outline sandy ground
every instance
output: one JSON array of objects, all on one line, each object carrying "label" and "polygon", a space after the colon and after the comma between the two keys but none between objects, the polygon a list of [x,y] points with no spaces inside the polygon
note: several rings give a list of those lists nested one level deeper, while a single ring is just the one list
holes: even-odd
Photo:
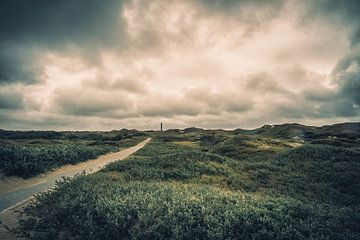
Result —
[{"label": "sandy ground", "polygon": [[[10,194],[15,191],[27,190],[28,189],[55,179],[59,179],[63,176],[73,176],[84,171],[87,173],[93,173],[98,171],[106,165],[114,161],[121,160],[132,154],[141,148],[150,141],[150,137],[135,146],[114,153],[110,153],[93,160],[91,160],[74,165],[66,165],[54,171],[37,176],[26,180],[18,177],[0,178],[0,197]],[[18,213],[16,212],[28,204],[32,197],[25,199],[18,199],[14,205],[4,210],[0,214],[0,220],[9,227],[16,227],[18,217]],[[4,227],[0,226],[0,240],[13,239],[19,239],[14,234],[8,233]]]}]

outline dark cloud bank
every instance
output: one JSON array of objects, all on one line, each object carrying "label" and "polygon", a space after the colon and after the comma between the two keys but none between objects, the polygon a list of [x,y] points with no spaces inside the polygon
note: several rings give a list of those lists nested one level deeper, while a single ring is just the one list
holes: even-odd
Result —
[{"label": "dark cloud bank", "polygon": [[[241,84],[230,90],[221,93],[199,88],[187,89],[176,97],[165,95],[152,97],[151,92],[141,80],[126,76],[111,82],[100,77],[84,83],[80,89],[55,89],[52,94],[53,112],[61,117],[40,117],[30,123],[28,119],[21,124],[20,118],[25,117],[31,106],[27,105],[29,101],[25,101],[20,88],[24,85],[35,85],[40,83],[43,72],[40,59],[42,53],[50,52],[79,57],[92,67],[102,65],[101,55],[104,50],[119,52],[135,47],[127,30],[128,24],[121,15],[123,8],[132,1],[68,0],[37,0],[33,1],[23,0],[3,0],[0,4],[0,127],[11,127],[12,118],[16,119],[16,127],[23,128],[36,126],[36,121],[40,125],[45,121],[54,123],[46,127],[57,126],[61,122],[72,124],[76,121],[73,116],[101,116],[106,119],[119,118],[126,119],[155,117],[160,118],[176,118],[176,116],[186,116],[179,124],[200,124],[211,115],[215,115],[218,122],[218,115],[225,115],[224,122],[231,118],[233,114],[245,113],[256,105],[256,97],[265,95],[269,92],[277,99],[287,98],[287,103],[273,104],[273,117],[261,115],[247,118],[251,121],[255,119],[258,124],[285,119],[296,119],[300,122],[305,119],[349,117],[359,119],[360,110],[360,1],[355,0],[341,1],[334,0],[316,1],[308,1],[305,15],[299,21],[310,22],[319,18],[325,21],[340,21],[343,25],[352,28],[349,37],[349,51],[337,63],[329,77],[336,88],[332,92],[322,88],[302,90],[296,93],[284,87],[270,73],[260,72],[250,76]],[[233,18],[250,26],[248,32],[253,32],[263,24],[277,17],[285,6],[287,1],[274,0],[240,1],[232,0],[226,1],[200,0],[190,2],[204,8],[203,12]],[[158,42],[160,37],[152,35],[151,28],[142,35],[144,43]],[[249,91],[256,95],[251,97],[242,97],[237,94],[239,89]],[[109,89],[118,91],[116,99],[107,93]],[[186,117],[199,117],[198,121],[192,119],[187,122]],[[136,103],[135,98],[145,99]],[[243,9],[252,9],[251,14]],[[169,5],[176,1],[168,1]]]},{"label": "dark cloud bank", "polygon": [[115,47],[120,43],[125,36],[121,23],[119,15],[124,1],[74,0],[65,1],[61,0],[51,0],[53,1],[41,0],[30,1],[24,0],[5,0],[0,2],[0,46],[1,50],[0,55],[0,83],[7,84],[15,82],[32,83],[37,81],[38,70],[36,64],[36,58],[39,53],[45,50],[72,54],[72,51],[79,51],[89,60],[95,60],[101,49]]}]

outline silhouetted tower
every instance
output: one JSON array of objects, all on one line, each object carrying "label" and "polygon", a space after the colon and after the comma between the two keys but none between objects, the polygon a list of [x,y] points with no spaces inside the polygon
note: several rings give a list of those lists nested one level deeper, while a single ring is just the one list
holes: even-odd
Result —
[{"label": "silhouetted tower", "polygon": [[160,131],[163,131],[163,123],[161,121],[160,127]]}]

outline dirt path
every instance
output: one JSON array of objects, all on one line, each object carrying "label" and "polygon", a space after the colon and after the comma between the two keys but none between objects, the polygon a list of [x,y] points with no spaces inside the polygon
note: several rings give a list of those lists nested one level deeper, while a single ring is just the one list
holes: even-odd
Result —
[{"label": "dirt path", "polygon": [[[64,176],[71,177],[84,171],[87,173],[93,173],[98,171],[106,165],[114,161],[121,160],[136,152],[151,140],[148,138],[135,146],[118,152],[106,154],[96,159],[84,162],[74,165],[66,165],[54,171],[26,180],[18,178],[13,178],[5,179],[0,181],[0,220],[9,226],[15,227],[17,220],[17,214],[15,211],[20,209],[25,206],[30,200],[32,195],[46,190],[54,186],[56,180],[60,179]],[[18,239],[12,234],[10,234],[0,225],[0,239],[4,240],[7,239]]]}]

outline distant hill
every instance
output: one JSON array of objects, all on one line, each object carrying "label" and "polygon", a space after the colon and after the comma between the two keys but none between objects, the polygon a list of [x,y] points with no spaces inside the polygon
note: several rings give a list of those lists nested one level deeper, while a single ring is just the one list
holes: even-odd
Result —
[{"label": "distant hill", "polygon": [[131,136],[141,136],[146,135],[144,132],[133,129],[126,129],[107,131],[22,131],[6,130],[0,129],[0,139],[76,139],[93,140],[97,140],[101,139],[104,140],[115,140],[115,141]]},{"label": "distant hill", "polygon": [[272,125],[265,125],[260,128],[253,130],[254,133],[260,135],[271,136],[283,138],[299,138],[303,139],[307,131],[312,131],[310,130],[316,129],[315,128],[311,126],[307,126],[295,123],[288,123],[290,124]]},{"label": "distant hill", "polygon": [[311,140],[329,138],[333,139],[342,138],[351,140],[355,140],[360,139],[360,122],[353,122],[351,123],[342,123],[318,127],[314,126],[308,126],[295,123],[289,123],[277,125],[265,125],[259,128],[251,130],[238,129],[234,130],[235,133],[242,134],[248,134],[266,136],[270,137],[287,138],[294,138],[307,140]]},{"label": "distant hill", "polygon": [[[169,129],[163,132],[166,134],[176,134],[181,133],[185,134],[192,133],[200,133],[198,132],[208,133],[231,132],[235,134],[257,135],[266,137],[270,137],[311,141],[328,141],[330,138],[332,141],[339,140],[343,142],[350,141],[360,141],[360,122],[351,122],[347,123],[340,123],[331,125],[327,125],[319,127],[313,126],[308,126],[295,123],[289,123],[277,125],[265,125],[259,128],[250,130],[242,129],[236,129],[232,131],[219,130],[207,130],[195,127],[186,128],[182,130],[178,129]],[[17,131],[0,129],[0,139],[36,139],[34,138],[51,139],[76,138],[81,139],[98,139],[99,137],[105,139],[120,139],[127,136],[137,136],[147,134],[145,132],[132,129],[130,130],[126,129],[107,131]]]}]

